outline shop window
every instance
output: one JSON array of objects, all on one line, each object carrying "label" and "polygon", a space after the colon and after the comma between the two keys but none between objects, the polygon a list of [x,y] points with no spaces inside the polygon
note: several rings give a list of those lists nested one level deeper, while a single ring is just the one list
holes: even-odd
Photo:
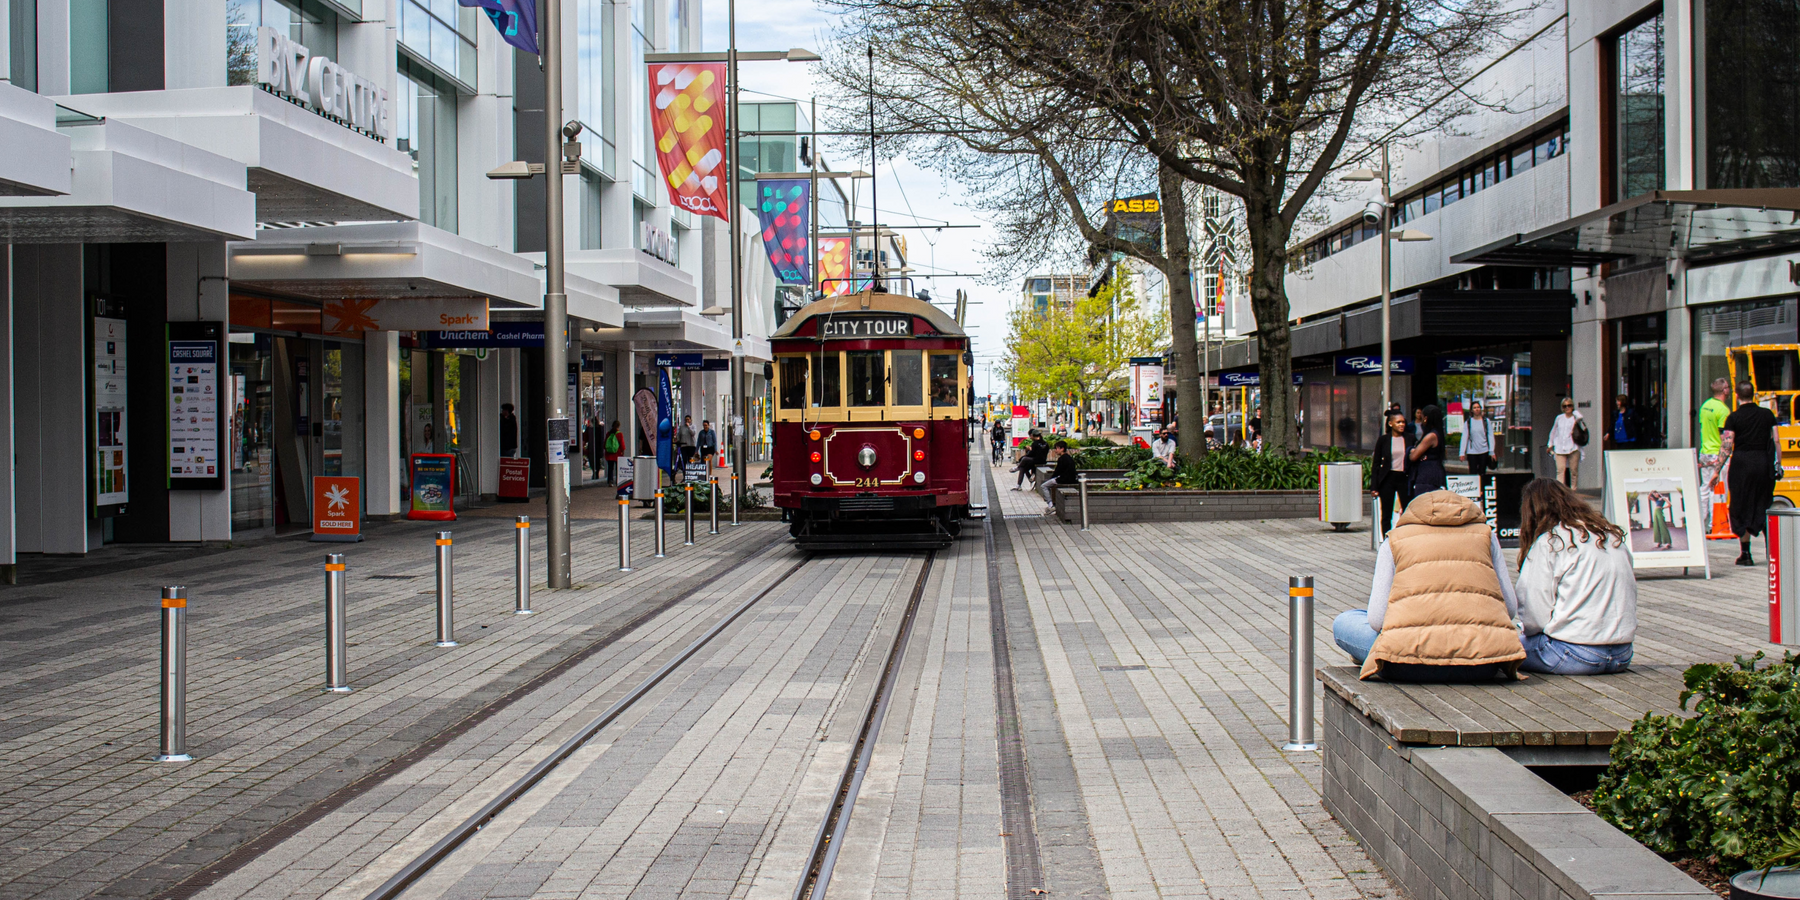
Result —
[{"label": "shop window", "polygon": [[839,355],[835,353],[821,353],[814,357],[815,365],[813,376],[813,407],[836,407],[842,405],[839,375]]},{"label": "shop window", "polygon": [[1792,35],[1800,31],[1800,7],[1790,0],[1706,0],[1694,4],[1701,80],[1695,91],[1700,96],[1702,164],[1707,189],[1800,187],[1800,54],[1794,53]]},{"label": "shop window", "polygon": [[[1792,344],[1800,342],[1800,333],[1795,298],[1784,298],[1709,305],[1693,309],[1694,343],[1694,375],[1693,396],[1703,399],[1711,394],[1710,384],[1714,379],[1731,377],[1727,354],[1730,348],[1756,344]],[[1782,374],[1771,370],[1768,374],[1772,382],[1779,381]],[[1758,371],[1758,384],[1762,383],[1764,373]]]},{"label": "shop window", "polygon": [[930,358],[931,399],[933,407],[953,407],[959,405],[957,376],[958,356],[949,354],[933,354]]},{"label": "shop window", "polygon": [[849,382],[850,390],[849,405],[858,407],[883,406],[886,402],[886,392],[883,351],[851,351],[847,353],[849,369]]},{"label": "shop window", "polygon": [[785,357],[780,360],[780,384],[779,389],[780,405],[781,409],[804,409],[805,405],[808,358],[803,356]]},{"label": "shop window", "polygon": [[450,232],[457,231],[457,95],[440,81],[423,72],[402,71],[396,81],[398,94],[394,99],[394,131],[398,148],[413,158],[420,187],[420,221]]},{"label": "shop window", "polygon": [[1664,184],[1664,89],[1663,20],[1660,12],[1615,38],[1614,69],[1615,200],[1621,200],[1662,188]]},{"label": "shop window", "polygon": [[895,406],[923,406],[923,371],[922,354],[918,351],[898,351],[891,351],[892,365],[893,401]]}]

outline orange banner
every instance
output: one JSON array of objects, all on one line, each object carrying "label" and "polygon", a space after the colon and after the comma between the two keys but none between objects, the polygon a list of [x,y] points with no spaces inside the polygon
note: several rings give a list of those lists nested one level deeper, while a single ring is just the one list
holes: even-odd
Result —
[{"label": "orange banner", "polygon": [[851,240],[846,237],[820,237],[818,244],[818,261],[820,277],[820,289],[825,296],[838,296],[860,290],[863,286],[853,277],[852,264]]},{"label": "orange banner", "polygon": [[358,477],[338,476],[315,476],[312,480],[313,495],[312,508],[314,520],[313,540],[332,541],[360,541],[360,486]]},{"label": "orange banner", "polygon": [[726,162],[726,63],[672,63],[648,65],[648,75],[652,123],[660,167],[674,204],[690,212],[729,220],[730,187]]}]

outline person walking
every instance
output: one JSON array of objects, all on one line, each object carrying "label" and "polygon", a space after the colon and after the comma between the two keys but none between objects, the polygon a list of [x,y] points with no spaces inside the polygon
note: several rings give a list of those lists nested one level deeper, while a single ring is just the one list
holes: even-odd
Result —
[{"label": "person walking", "polygon": [[[1711,494],[1715,483],[1720,477],[1723,458],[1721,450],[1721,434],[1725,420],[1732,411],[1727,402],[1731,386],[1728,378],[1718,377],[1710,383],[1711,395],[1701,406],[1699,411],[1700,439],[1699,461],[1701,494]],[[1707,530],[1712,531],[1713,502],[1702,500],[1700,506]]]},{"label": "person walking", "polygon": [[500,452],[501,457],[517,457],[519,447],[519,428],[513,403],[502,403],[500,409],[499,426]]},{"label": "person walking", "polygon": [[608,432],[603,445],[607,471],[607,479],[609,484],[616,484],[616,472],[617,462],[622,450],[621,423],[614,419]]},{"label": "person walking", "polygon": [[1374,492],[1379,499],[1379,529],[1383,539],[1387,536],[1399,510],[1411,499],[1409,472],[1411,467],[1410,458],[1413,442],[1403,413],[1393,409],[1386,416],[1386,433],[1378,439],[1373,453],[1372,484]]},{"label": "person walking", "polygon": [[1079,472],[1074,455],[1069,449],[1067,442],[1058,440],[1053,447],[1054,468],[1049,476],[1045,478],[1039,486],[1039,491],[1045,502],[1044,516],[1054,515],[1055,510],[1053,496],[1058,485],[1076,486],[1079,481]]},{"label": "person walking", "polygon": [[1468,418],[1464,425],[1463,434],[1459,449],[1459,458],[1465,462],[1471,475],[1482,476],[1496,464],[1491,420],[1486,418],[1484,408],[1479,401],[1471,405]]},{"label": "person walking", "polygon": [[1433,403],[1421,410],[1422,435],[1407,455],[1414,464],[1411,477],[1412,483],[1411,489],[1414,496],[1442,489],[1446,486],[1444,417],[1440,408]]},{"label": "person walking", "polygon": [[1333,620],[1333,641],[1361,666],[1361,679],[1379,675],[1386,681],[1425,683],[1467,683],[1514,677],[1526,653],[1514,621],[1519,605],[1497,536],[1473,501],[1445,489],[1417,496],[1409,505],[1387,541],[1381,544],[1367,608],[1348,610]]},{"label": "person walking", "polygon": [[701,428],[696,437],[696,447],[700,460],[707,462],[709,469],[718,449],[718,441],[716,432],[709,420],[703,420]]},{"label": "person walking", "polygon": [[1561,402],[1561,412],[1553,421],[1546,447],[1554,458],[1557,480],[1572,489],[1578,487],[1578,469],[1588,438],[1586,426],[1571,397],[1564,397]]},{"label": "person walking", "polygon": [[696,436],[691,416],[684,416],[676,437],[679,463],[684,465],[692,460],[696,446]]},{"label": "person walking", "polygon": [[1636,449],[1642,440],[1641,411],[1632,404],[1628,395],[1620,394],[1615,396],[1615,414],[1611,431],[1611,437],[1615,449]]},{"label": "person walking", "polygon": [[1777,420],[1774,413],[1754,402],[1755,388],[1748,380],[1737,385],[1738,408],[1725,420],[1721,433],[1722,447],[1728,458],[1727,488],[1729,493],[1729,513],[1732,530],[1740,539],[1741,552],[1735,563],[1741,566],[1756,566],[1751,553],[1751,538],[1764,533],[1776,482],[1773,469],[1778,465],[1776,437]]},{"label": "person walking", "polygon": [[579,451],[582,455],[582,463],[580,469],[590,468],[598,457],[599,443],[598,426],[594,419],[588,418],[585,423],[582,431]]},{"label": "person walking", "polygon": [[1521,494],[1520,572],[1517,587],[1526,658],[1520,668],[1530,672],[1567,675],[1597,675],[1624,671],[1632,661],[1637,599],[1635,577],[1624,531],[1600,515],[1585,499],[1553,479],[1537,479],[1527,484]]}]

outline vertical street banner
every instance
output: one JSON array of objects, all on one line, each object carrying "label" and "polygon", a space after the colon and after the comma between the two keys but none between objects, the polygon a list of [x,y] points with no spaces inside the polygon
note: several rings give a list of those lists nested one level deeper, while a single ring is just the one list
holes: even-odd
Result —
[{"label": "vertical street banner", "polygon": [[535,55],[541,55],[537,40],[538,29],[536,0],[457,0],[460,6],[479,8],[486,12],[504,41],[522,51]]},{"label": "vertical street banner", "polygon": [[819,286],[824,296],[831,297],[856,292],[866,286],[866,278],[859,282],[853,272],[853,256],[850,237],[821,237],[818,242],[818,254]]},{"label": "vertical street banner", "polygon": [[757,181],[757,209],[763,242],[773,268],[783,284],[804,285],[809,283],[811,266],[807,247],[810,229],[809,179],[769,179]]},{"label": "vertical street banner", "polygon": [[692,213],[730,220],[730,185],[725,156],[727,145],[726,118],[726,63],[669,63],[648,65],[651,125],[655,140],[660,169],[669,190],[671,202]]}]

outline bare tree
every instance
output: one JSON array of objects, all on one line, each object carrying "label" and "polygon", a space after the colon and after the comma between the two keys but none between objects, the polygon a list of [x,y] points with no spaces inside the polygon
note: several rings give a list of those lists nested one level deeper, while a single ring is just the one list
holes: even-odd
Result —
[{"label": "bare tree", "polygon": [[[1155,156],[1161,175],[1221,190],[1242,200],[1251,259],[1248,285],[1257,328],[1266,448],[1289,453],[1297,448],[1285,274],[1293,227],[1349,148],[1359,148],[1378,130],[1406,118],[1409,134],[1436,128],[1467,108],[1459,102],[1437,103],[1445,86],[1456,83],[1514,17],[1494,0],[836,0],[852,16],[854,33],[879,39],[893,58],[925,55],[907,68],[954,70],[958,79],[980,79],[977,94],[1024,95],[1035,108],[1075,110],[1110,123],[1114,137]],[[1186,285],[1186,274],[1170,278],[1172,292]],[[1423,106],[1431,108],[1429,116],[1407,115]],[[1172,323],[1179,337],[1185,325],[1178,316]],[[1164,189],[1165,202],[1180,193]]]}]

